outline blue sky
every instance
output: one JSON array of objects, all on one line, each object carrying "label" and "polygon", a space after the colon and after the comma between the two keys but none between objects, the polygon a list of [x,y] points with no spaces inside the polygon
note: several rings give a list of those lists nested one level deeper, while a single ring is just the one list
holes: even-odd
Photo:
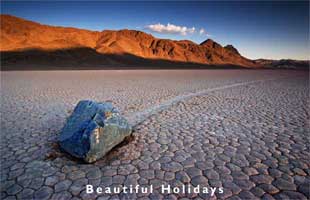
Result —
[{"label": "blue sky", "polygon": [[166,2],[123,2],[116,2],[94,1],[90,2],[82,1],[35,1],[31,2],[23,1],[1,1],[1,13],[13,15],[46,24],[64,26],[69,26],[94,30],[117,29],[134,29],[144,31],[150,33],[159,38],[166,38],[179,40],[186,39],[199,43],[208,38],[212,39],[223,45],[232,44],[239,50],[241,54],[249,58],[267,58],[278,59],[282,58],[305,59],[309,59],[309,1],[292,2],[276,2],[268,1],[262,2],[244,1],[240,2],[236,1],[226,1]]}]

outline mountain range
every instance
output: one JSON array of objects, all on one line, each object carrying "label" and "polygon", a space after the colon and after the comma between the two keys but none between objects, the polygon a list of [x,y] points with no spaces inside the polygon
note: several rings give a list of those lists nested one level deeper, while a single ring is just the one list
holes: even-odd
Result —
[{"label": "mountain range", "polygon": [[64,69],[68,68],[72,69],[111,68],[119,67],[156,68],[168,68],[172,67],[189,68],[205,68],[212,67],[216,68],[235,67],[258,68],[266,66],[266,63],[271,66],[270,60],[250,60],[241,55],[235,47],[231,45],[223,46],[210,39],[198,44],[188,40],[178,40],[160,39],[141,31],[131,30],[104,30],[100,32],[68,27],[62,27],[45,25],[9,15],[1,15],[1,31],[0,40],[1,62],[2,70],[19,69],[47,69],[51,68]]}]

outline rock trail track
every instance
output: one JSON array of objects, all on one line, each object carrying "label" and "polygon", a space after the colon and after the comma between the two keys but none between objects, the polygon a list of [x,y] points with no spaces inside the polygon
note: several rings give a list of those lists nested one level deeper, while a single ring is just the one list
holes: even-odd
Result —
[{"label": "rock trail track", "polygon": [[[133,112],[129,107],[118,102],[124,101],[119,93],[117,103],[132,123],[136,123],[133,140],[116,148],[103,159],[93,164],[85,164],[58,152],[55,157],[47,158],[46,155],[57,150],[53,145],[68,113],[64,108],[66,104],[59,103],[58,95],[63,93],[63,99],[70,91],[47,87],[58,83],[45,79],[50,76],[41,75],[46,82],[35,76],[28,83],[43,83],[34,87],[12,81],[12,76],[20,78],[17,80],[29,79],[29,75],[16,73],[2,76],[2,81],[1,126],[1,199],[182,199],[309,199],[310,170],[309,95],[309,78],[307,73],[285,71],[257,72],[259,76],[252,72],[233,71],[228,79],[222,72],[211,71],[200,78],[196,73],[194,77],[183,76],[189,81],[175,79],[167,84],[163,93],[159,95],[162,81],[143,85],[144,89],[136,89],[141,95],[146,92],[146,99],[162,96],[171,88],[184,88],[168,98],[160,98],[160,103],[143,104]],[[85,184],[104,187],[115,187],[121,185],[153,185],[155,189],[153,193],[121,194],[108,195],[86,194]],[[190,185],[194,186],[223,187],[225,193],[212,196],[208,194],[162,194],[158,188],[164,183],[173,186]],[[80,87],[70,90],[74,97],[68,100],[69,106],[75,99],[83,97],[74,92]],[[58,102],[48,108],[51,113],[41,112],[50,101]],[[81,90],[85,90],[91,82],[81,84]],[[207,87],[202,79],[211,79]],[[223,78],[213,78],[214,73]],[[139,84],[147,83],[138,78]],[[133,94],[130,102],[137,97]],[[129,96],[124,93],[124,100]],[[128,83],[121,81],[120,85]]]},{"label": "rock trail track", "polygon": [[272,79],[267,79],[250,81],[238,83],[235,83],[208,89],[202,90],[192,93],[183,94],[172,98],[159,104],[149,108],[147,108],[144,110],[127,116],[127,119],[135,126],[142,122],[152,115],[160,112],[181,101],[182,101],[195,97],[206,95],[211,92],[222,90],[235,87],[245,86],[258,83],[270,81],[275,80],[284,79],[287,77],[280,77],[282,78]]}]

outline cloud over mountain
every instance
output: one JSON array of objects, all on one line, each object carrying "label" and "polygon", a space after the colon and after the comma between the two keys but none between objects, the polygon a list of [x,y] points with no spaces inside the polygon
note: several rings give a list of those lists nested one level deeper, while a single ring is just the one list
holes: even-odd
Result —
[{"label": "cloud over mountain", "polygon": [[202,35],[206,33],[205,30],[206,29],[201,28],[199,32],[200,35]]},{"label": "cloud over mountain", "polygon": [[168,23],[167,25],[161,24],[162,23],[158,23],[156,24],[151,24],[146,26],[146,29],[150,30],[154,32],[160,33],[177,34],[184,35],[182,36],[189,34],[193,34],[195,31],[195,27],[190,28],[185,26],[180,26]]},{"label": "cloud over mountain", "polygon": [[211,35],[207,32],[206,31],[204,28],[201,28],[199,31],[199,35],[201,36],[212,37],[212,35]]}]

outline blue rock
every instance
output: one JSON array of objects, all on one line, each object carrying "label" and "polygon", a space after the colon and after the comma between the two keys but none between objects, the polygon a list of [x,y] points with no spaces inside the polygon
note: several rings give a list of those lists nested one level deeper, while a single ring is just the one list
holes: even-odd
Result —
[{"label": "blue rock", "polygon": [[87,100],[83,100],[78,103],[70,117],[68,119],[59,136],[59,141],[61,148],[73,156],[84,160],[87,162],[94,162],[102,157],[115,146],[124,140],[124,138],[132,133],[132,129],[126,119],[120,115],[118,111],[113,107],[111,103],[99,103]]}]

